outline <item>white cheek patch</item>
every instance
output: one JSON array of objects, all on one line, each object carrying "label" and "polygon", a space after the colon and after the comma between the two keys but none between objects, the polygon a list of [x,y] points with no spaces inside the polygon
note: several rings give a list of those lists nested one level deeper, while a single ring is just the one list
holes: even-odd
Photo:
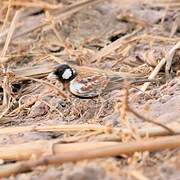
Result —
[{"label": "white cheek patch", "polygon": [[62,75],[62,78],[67,80],[72,76],[72,72],[71,69],[66,69]]}]

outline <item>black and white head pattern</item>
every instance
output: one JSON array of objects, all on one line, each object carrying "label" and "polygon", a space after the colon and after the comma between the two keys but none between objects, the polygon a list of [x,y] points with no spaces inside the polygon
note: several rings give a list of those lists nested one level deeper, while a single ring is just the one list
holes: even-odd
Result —
[{"label": "black and white head pattern", "polygon": [[63,64],[59,66],[58,67],[55,71],[54,74],[57,76],[60,81],[65,82],[69,82],[76,77],[76,73],[74,69],[72,69],[69,65],[65,64]]}]

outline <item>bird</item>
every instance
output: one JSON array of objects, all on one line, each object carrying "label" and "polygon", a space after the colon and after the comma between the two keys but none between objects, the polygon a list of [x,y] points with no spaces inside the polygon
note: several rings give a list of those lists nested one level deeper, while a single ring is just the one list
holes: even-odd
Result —
[{"label": "bird", "polygon": [[90,68],[86,67],[82,68],[75,68],[67,64],[61,64],[49,75],[52,76],[52,75],[61,82],[63,83],[64,87],[64,89],[69,89],[70,93],[78,97],[85,98],[91,98],[96,97],[102,94],[105,94],[113,90],[123,88],[123,81],[126,80],[131,84],[147,82],[152,81],[152,80],[147,79],[140,77],[133,77],[129,76],[125,73],[121,73],[109,71],[100,70],[95,68]]}]

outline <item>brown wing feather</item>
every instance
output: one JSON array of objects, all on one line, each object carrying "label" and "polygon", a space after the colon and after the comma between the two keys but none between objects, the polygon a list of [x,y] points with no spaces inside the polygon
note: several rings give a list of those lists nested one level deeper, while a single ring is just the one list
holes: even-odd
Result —
[{"label": "brown wing feather", "polygon": [[133,84],[147,82],[151,81],[152,80],[145,79],[142,77],[131,77],[121,76],[121,75],[116,73],[112,74],[105,73],[97,71],[94,71],[87,69],[87,71],[83,71],[85,70],[79,72],[77,77],[70,82],[70,89],[71,93],[77,96],[87,98],[94,97],[100,95],[100,94],[109,92],[116,89],[121,89],[123,86],[123,82],[125,79],[131,84]]},{"label": "brown wing feather", "polygon": [[107,85],[108,81],[108,80],[107,76],[102,74],[96,73],[91,73],[93,74],[87,73],[82,73],[75,78],[75,79],[70,82],[70,89],[71,93],[77,96],[87,98],[94,97],[100,95]]}]

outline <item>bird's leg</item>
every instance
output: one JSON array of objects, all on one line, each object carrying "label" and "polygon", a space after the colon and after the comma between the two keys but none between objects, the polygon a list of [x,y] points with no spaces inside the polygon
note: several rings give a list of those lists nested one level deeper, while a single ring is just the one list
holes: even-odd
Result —
[{"label": "bird's leg", "polygon": [[63,84],[63,91],[69,90],[69,83],[65,82]]}]

